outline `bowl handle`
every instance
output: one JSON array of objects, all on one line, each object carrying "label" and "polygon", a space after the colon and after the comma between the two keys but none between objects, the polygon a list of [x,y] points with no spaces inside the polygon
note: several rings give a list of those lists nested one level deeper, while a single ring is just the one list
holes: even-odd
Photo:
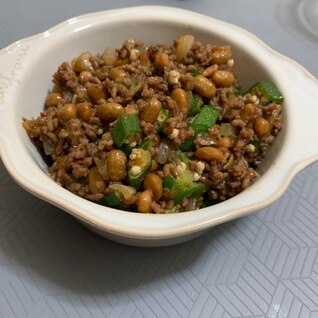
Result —
[{"label": "bowl handle", "polygon": [[27,43],[22,43],[18,41],[6,48],[0,50],[0,63],[1,67],[0,74],[0,112],[2,112],[5,106],[5,105],[9,105],[8,97],[11,90],[15,85],[19,85],[20,81],[19,79],[19,75],[24,65],[27,56],[30,50],[30,45]]},{"label": "bowl handle", "polygon": [[286,100],[284,104],[287,107],[291,107],[296,108],[291,113],[292,117],[290,121],[292,127],[286,127],[289,131],[289,135],[294,141],[293,151],[290,152],[298,159],[299,170],[318,160],[318,80],[303,67],[294,61],[284,57],[280,62],[281,69],[284,73],[285,81],[294,83],[292,84],[293,89],[288,94],[290,100]]},{"label": "bowl handle", "polygon": [[13,92],[14,88],[19,85],[21,81],[19,78],[22,70],[24,66],[28,55],[31,53],[30,38],[23,41],[19,41],[1,50],[0,51],[0,63],[1,67],[0,72],[0,156],[3,160],[3,152],[5,141],[7,137],[4,131],[7,124],[7,117],[6,112],[11,106],[13,95],[10,93]]}]

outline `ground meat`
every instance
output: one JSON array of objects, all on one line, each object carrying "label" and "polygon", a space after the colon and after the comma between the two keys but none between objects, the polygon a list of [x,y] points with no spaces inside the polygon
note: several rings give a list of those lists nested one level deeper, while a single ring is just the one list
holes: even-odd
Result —
[{"label": "ground meat", "polygon": [[73,70],[69,63],[65,62],[58,68],[58,70],[53,76],[53,82],[57,85],[61,87],[65,86],[73,91],[78,85],[78,78],[76,74]]},{"label": "ground meat", "polygon": [[[192,36],[187,35],[176,40],[171,46],[146,44],[137,39],[125,41],[121,48],[113,50],[114,55],[111,61],[102,54],[83,53],[69,62],[62,63],[53,75],[54,86],[44,102],[44,109],[36,119],[24,119],[23,126],[48,163],[48,171],[53,180],[73,193],[90,201],[132,211],[159,213],[173,213],[194,210],[229,199],[247,188],[259,177],[257,168],[264,158],[269,148],[283,127],[282,106],[279,101],[272,100],[257,87],[241,94],[238,78],[234,77],[232,68],[234,61],[230,47],[226,45],[205,44],[194,40]],[[188,40],[192,43],[186,53],[181,48]],[[231,83],[222,79],[222,74],[230,75]]]}]

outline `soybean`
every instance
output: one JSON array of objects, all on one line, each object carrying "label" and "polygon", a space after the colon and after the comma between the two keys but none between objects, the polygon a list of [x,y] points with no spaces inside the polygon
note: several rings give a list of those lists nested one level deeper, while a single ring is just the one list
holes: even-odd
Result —
[{"label": "soybean", "polygon": [[227,148],[231,148],[233,144],[233,142],[231,138],[227,136],[222,137],[218,142],[217,145],[219,147]]},{"label": "soybean", "polygon": [[161,103],[158,99],[154,98],[152,98],[147,101],[147,105],[142,111],[140,114],[140,118],[145,121],[149,123],[152,123],[156,121],[158,116],[160,112],[161,107]]},{"label": "soybean", "polygon": [[100,174],[96,165],[89,170],[88,179],[88,186],[90,191],[94,194],[99,193],[103,193],[105,189],[105,184],[103,178]]},{"label": "soybean", "polygon": [[121,113],[122,114],[124,111],[124,107],[121,105],[117,103],[113,102],[108,102],[110,103],[106,103],[98,104],[96,107],[96,111],[95,115],[99,118],[106,121],[111,122],[117,119]]},{"label": "soybean", "polygon": [[148,66],[149,62],[148,54],[148,50],[146,49],[142,51],[139,57],[139,58],[141,65],[146,66]]},{"label": "soybean", "polygon": [[79,80],[81,84],[85,84],[86,83],[93,78],[93,76],[91,72],[87,71],[82,71],[79,75]]},{"label": "soybean", "polygon": [[126,170],[127,162],[127,158],[124,152],[118,149],[113,149],[107,153],[106,159],[107,161],[107,170],[109,178],[112,181],[119,181],[123,180],[126,176],[127,172]]},{"label": "soybean", "polygon": [[141,192],[138,197],[137,200],[137,210],[142,213],[150,213],[152,212],[152,208],[151,205],[153,201],[153,195],[152,191],[148,190],[144,190],[146,191]]},{"label": "soybean", "polygon": [[218,65],[217,64],[213,64],[215,65],[210,66],[203,71],[202,74],[203,76],[208,77],[212,76],[218,69]]},{"label": "soybean", "polygon": [[60,120],[66,122],[77,117],[77,109],[76,105],[72,103],[68,103],[58,110],[57,115]]},{"label": "soybean", "polygon": [[256,120],[254,124],[254,129],[256,133],[259,137],[263,137],[265,135],[269,132],[269,122],[264,118],[260,118]]},{"label": "soybean", "polygon": [[202,147],[196,150],[194,154],[196,158],[207,161],[215,161],[219,163],[221,163],[224,161],[225,157],[222,151],[221,150],[211,146],[206,146],[208,147]]},{"label": "soybean", "polygon": [[203,75],[198,75],[194,77],[194,88],[196,92],[200,95],[208,98],[212,98],[215,96],[216,92],[216,88],[214,83]]},{"label": "soybean", "polygon": [[211,58],[211,62],[213,63],[220,64],[226,64],[228,60],[229,60],[233,57],[232,56],[231,50],[229,46],[224,46],[220,47],[216,47],[213,51]]},{"label": "soybean", "polygon": [[160,199],[163,193],[162,179],[157,175],[152,173],[148,173],[145,177],[143,181],[143,186],[145,190],[151,190],[153,194],[153,197],[155,201]]},{"label": "soybean", "polygon": [[217,87],[227,87],[232,86],[235,80],[233,73],[227,70],[218,70],[212,74],[212,79],[214,83]]},{"label": "soybean", "polygon": [[120,67],[116,67],[111,69],[109,75],[111,79],[115,81],[116,80],[120,78],[124,78],[129,77],[127,73],[128,72],[126,72]]},{"label": "soybean", "polygon": [[52,106],[56,106],[61,102],[63,101],[63,98],[61,93],[57,92],[53,92],[48,95],[45,101],[45,105],[48,107]]},{"label": "soybean", "polygon": [[160,70],[164,70],[165,67],[168,67],[170,62],[169,57],[166,53],[162,53],[160,52],[155,55],[155,60],[154,62],[156,67]]},{"label": "soybean", "polygon": [[105,99],[105,93],[103,87],[103,85],[99,84],[87,83],[86,86],[87,91],[88,95],[93,101],[97,102],[101,99]]},{"label": "soybean", "polygon": [[83,102],[84,103],[79,103],[77,106],[77,111],[78,117],[84,121],[88,121],[91,116],[92,116],[93,110],[89,103]]},{"label": "soybean", "polygon": [[171,94],[172,99],[175,100],[178,106],[179,112],[183,112],[183,113],[187,114],[189,110],[189,97],[186,91],[181,88],[176,88],[178,89],[174,89]]},{"label": "soybean", "polygon": [[240,112],[241,119],[244,119],[242,120],[247,121],[253,117],[255,113],[256,105],[255,107],[252,103],[248,103],[247,105],[246,103]]}]

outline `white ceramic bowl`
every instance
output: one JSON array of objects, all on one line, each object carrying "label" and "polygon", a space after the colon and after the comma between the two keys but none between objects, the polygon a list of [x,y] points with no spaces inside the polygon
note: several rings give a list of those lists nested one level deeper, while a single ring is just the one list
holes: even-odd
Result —
[{"label": "white ceramic bowl", "polygon": [[[318,159],[318,103],[318,82],[301,66],[272,50],[253,35],[237,27],[193,12],[167,7],[149,7],[145,6],[95,13],[71,19],[41,34],[16,42],[0,52],[0,154],[6,168],[18,184],[38,197],[55,205],[69,213],[99,234],[116,241],[131,245],[154,246],[174,244],[196,236],[216,225],[249,214],[270,204],[281,195],[297,172]],[[284,110],[284,128],[262,166],[262,177],[249,188],[233,198],[219,204],[196,211],[169,215],[148,215],[115,210],[101,206],[78,197],[57,185],[48,175],[46,165],[23,129],[21,123],[23,117],[36,117],[42,109],[43,102],[51,84],[52,74],[63,61],[70,60],[83,51],[100,52],[107,46],[120,47],[123,41],[130,38],[138,38],[149,44],[162,43],[169,44],[183,34],[193,34],[199,41],[221,44],[230,44],[235,58],[235,73],[243,86],[247,87],[258,80],[268,80],[276,83],[285,97]]]}]

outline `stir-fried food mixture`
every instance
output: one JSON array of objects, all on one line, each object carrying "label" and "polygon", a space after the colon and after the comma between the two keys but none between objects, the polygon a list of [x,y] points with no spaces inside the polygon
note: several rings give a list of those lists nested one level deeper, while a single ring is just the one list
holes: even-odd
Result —
[{"label": "stir-fried food mixture", "polygon": [[192,35],[183,35],[170,46],[160,45],[148,45],[138,40],[126,40],[120,49],[106,48],[104,52],[96,55],[88,52],[83,53],[69,62],[63,62],[53,76],[54,86],[46,98],[44,111],[35,119],[23,119],[23,125],[29,136],[48,160],[50,176],[59,184],[78,196],[108,207],[146,213],[171,213],[189,211],[216,204],[234,196],[251,185],[258,176],[257,168],[282,127],[281,105],[284,97],[273,83],[262,81],[252,83],[249,89],[242,90],[233,71],[235,61],[229,45],[205,44],[195,40]]}]

